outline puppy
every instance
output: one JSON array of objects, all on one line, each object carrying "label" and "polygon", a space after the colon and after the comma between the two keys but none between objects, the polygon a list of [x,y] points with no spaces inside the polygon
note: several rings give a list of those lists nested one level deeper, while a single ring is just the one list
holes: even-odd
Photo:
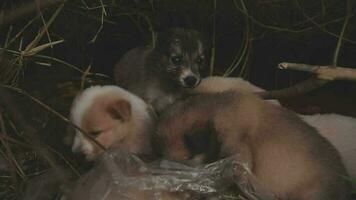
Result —
[{"label": "puppy", "polygon": [[[310,125],[317,129],[320,134],[327,139],[334,145],[341,155],[343,161],[346,167],[348,172],[352,178],[356,179],[356,145],[356,119],[354,118],[336,114],[324,114],[306,115],[298,114],[302,119]],[[238,92],[261,92],[265,90],[254,85],[247,81],[240,78],[236,78],[224,77],[212,76],[214,77],[208,77],[203,79],[200,85],[194,88],[192,92],[197,93],[216,93],[231,90]],[[281,105],[277,100],[267,100],[267,101],[276,105]]]},{"label": "puppy", "polygon": [[[150,111],[148,105],[139,97],[117,86],[94,86],[85,90],[76,97],[73,103],[70,113],[70,118],[73,123],[87,133],[91,137],[106,148],[117,147],[125,149],[135,154],[151,154],[152,152],[150,141],[154,117]],[[72,148],[73,152],[80,152],[84,154],[88,160],[92,160],[102,153],[102,149],[95,145],[93,141],[83,135],[80,131],[76,131],[74,142]]]},{"label": "puppy", "polygon": [[224,93],[204,94],[192,96],[183,101],[177,102],[170,107],[160,116],[155,137],[159,150],[165,158],[181,161],[190,161],[196,164],[211,162],[229,156],[234,156],[237,161],[244,163],[259,182],[259,186],[274,194],[276,199],[317,200],[342,200],[348,197],[351,189],[348,183],[344,178],[347,174],[336,149],[324,138],[318,134],[316,130],[301,120],[298,116],[284,108],[266,102],[251,94],[231,92],[222,92]]},{"label": "puppy", "polygon": [[166,106],[174,102],[175,99],[180,97],[182,91],[186,88],[195,88],[201,81],[200,71],[206,64],[205,52],[202,38],[198,31],[179,28],[173,28],[157,36],[157,46],[153,49],[142,47],[136,48],[131,50],[124,55],[115,67],[114,71],[115,79],[117,84],[141,97],[147,102],[152,105],[159,114]]}]

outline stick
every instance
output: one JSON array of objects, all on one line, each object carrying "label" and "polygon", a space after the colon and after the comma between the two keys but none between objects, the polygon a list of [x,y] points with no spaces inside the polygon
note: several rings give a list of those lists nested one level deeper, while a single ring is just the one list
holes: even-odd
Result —
[{"label": "stick", "polygon": [[320,66],[303,64],[295,63],[291,63],[283,62],[277,66],[281,69],[287,69],[301,71],[310,72],[316,74],[317,79],[327,80],[325,81],[343,80],[356,81],[356,69],[340,67],[332,66]]}]

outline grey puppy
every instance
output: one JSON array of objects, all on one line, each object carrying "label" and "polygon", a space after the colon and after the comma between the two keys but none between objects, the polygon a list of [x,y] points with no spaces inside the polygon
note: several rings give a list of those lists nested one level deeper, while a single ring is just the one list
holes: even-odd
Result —
[{"label": "grey puppy", "polygon": [[135,48],[127,52],[115,66],[114,72],[116,83],[120,86],[134,93],[142,98],[147,102],[153,106],[158,113],[162,111],[166,106],[172,103],[181,96],[183,91],[188,88],[195,88],[200,82],[201,78],[200,71],[206,64],[203,41],[201,35],[195,30],[179,28],[173,28],[158,35],[156,47],[153,49],[146,47],[141,47]]}]

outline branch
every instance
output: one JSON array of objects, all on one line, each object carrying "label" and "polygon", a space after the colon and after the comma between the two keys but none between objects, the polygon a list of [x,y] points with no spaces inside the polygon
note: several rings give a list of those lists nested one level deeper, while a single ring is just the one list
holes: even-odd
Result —
[{"label": "branch", "polygon": [[310,72],[315,74],[318,79],[329,81],[339,80],[343,80],[356,81],[356,69],[340,67],[332,66],[320,66],[303,64],[293,63],[289,63],[283,62],[285,63],[281,63],[277,66],[281,69],[287,69],[301,71]]},{"label": "branch", "polygon": [[297,84],[290,87],[278,90],[275,90],[263,92],[256,93],[264,99],[282,99],[295,97],[309,92],[316,89],[321,87],[327,83],[328,81],[317,79],[316,77],[312,77]]},{"label": "branch", "polygon": [[356,69],[340,67],[332,66],[320,66],[304,64],[283,62],[277,66],[281,69],[286,69],[302,71],[309,72],[315,74],[315,76],[290,87],[285,89],[277,90],[262,92],[256,93],[265,99],[278,99],[289,98],[304,94],[311,91],[321,87],[327,83],[331,81],[338,80],[343,80],[356,81]]}]

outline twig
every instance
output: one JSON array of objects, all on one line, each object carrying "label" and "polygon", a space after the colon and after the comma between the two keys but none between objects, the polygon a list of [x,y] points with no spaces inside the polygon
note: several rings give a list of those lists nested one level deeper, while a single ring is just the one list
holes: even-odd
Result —
[{"label": "twig", "polygon": [[152,48],[155,48],[156,44],[156,33],[155,33],[153,25],[150,19],[147,15],[141,14],[143,15],[141,15],[146,22],[146,23],[148,26],[148,30],[150,31],[151,35],[151,40]]},{"label": "twig", "polygon": [[[89,19],[90,19],[101,22],[102,19],[100,15],[100,18],[96,16],[92,15],[87,15],[82,12],[79,11],[71,8],[66,8],[66,11],[72,12],[74,14],[84,16]],[[117,25],[117,22],[107,19],[104,19],[104,22],[109,24],[116,25]]]},{"label": "twig", "polygon": [[[42,12],[40,7],[41,5],[41,1],[39,0],[35,0],[35,2],[37,6],[37,12],[38,12],[42,22],[43,23],[43,27],[47,36],[47,38],[50,44],[51,43],[52,43],[52,38],[51,40],[50,34],[48,30],[49,27],[47,25]],[[53,47],[51,44],[51,48],[53,48]],[[63,3],[62,6],[64,5]]]},{"label": "twig", "polygon": [[10,26],[9,30],[8,30],[5,42],[4,46],[7,47],[9,43],[9,39],[13,29],[13,26]]},{"label": "twig", "polygon": [[244,58],[244,62],[243,63],[240,71],[239,76],[242,77],[246,79],[246,78],[248,75],[248,65],[247,65],[249,60],[249,58],[248,60],[252,47],[251,49],[250,45],[248,45]]},{"label": "twig", "polygon": [[245,54],[247,50],[248,42],[248,33],[246,32],[245,31],[242,40],[243,44],[236,55],[228,69],[226,69],[223,75],[224,77],[228,76],[239,66],[242,61]]},{"label": "twig", "polygon": [[351,17],[352,11],[351,11],[352,9],[350,4],[351,4],[350,0],[348,0],[347,3],[347,15],[346,17],[339,35],[337,44],[335,50],[333,58],[333,65],[337,66],[336,65],[338,64],[338,60],[340,49],[342,44],[342,40],[343,40],[346,28],[348,24],[349,20]]},{"label": "twig", "polygon": [[[305,17],[313,24],[322,31],[328,34],[337,38],[341,41],[346,41],[353,44],[356,44],[356,41],[348,39],[349,38],[343,37],[343,36],[345,29],[349,19],[353,16],[352,12],[351,11],[349,3],[347,3],[347,13],[345,17],[345,20],[343,24],[343,27],[340,34],[338,35],[332,32],[328,31],[325,27],[320,24],[319,24],[316,22],[304,12],[302,12],[303,16]],[[300,4],[297,0],[297,2],[300,8],[301,6]],[[337,43],[340,44],[340,42]]]},{"label": "twig", "polygon": [[[6,46],[3,46],[6,48],[12,44],[17,38],[21,36],[24,31],[29,27],[30,27],[30,25],[40,16],[37,16],[35,17],[29,21],[28,21],[26,25],[22,28],[21,29],[8,43]],[[21,48],[22,43],[22,39],[20,42],[20,50],[22,47]]]},{"label": "twig", "polygon": [[[223,76],[228,76],[232,74],[240,64],[243,60],[245,57],[245,62],[242,67],[240,72],[240,76],[243,74],[245,66],[247,60],[248,52],[250,41],[250,22],[249,18],[246,17],[246,31],[245,31],[243,40],[244,44],[234,59],[232,64],[231,65],[225,72]],[[248,12],[248,11],[243,0],[241,0],[241,2],[243,9],[247,14]],[[233,1],[236,8],[238,8],[238,6],[236,0]]]},{"label": "twig", "polygon": [[[333,80],[350,80],[355,81],[355,69],[336,67],[338,58],[339,57],[341,45],[343,40],[347,41],[344,36],[346,28],[350,18],[352,17],[351,11],[352,9],[352,2],[349,0],[347,2],[347,12],[343,26],[338,37],[338,41],[336,45],[333,57],[333,66],[318,66],[310,68],[303,64],[296,67],[296,63],[283,63],[279,64],[279,68],[291,68],[289,69],[297,68],[303,71],[308,71],[316,73],[317,75],[302,82],[288,88],[260,93],[261,96],[266,99],[273,99],[290,98],[305,93],[309,92],[313,90],[321,87],[327,83]],[[317,23],[314,24],[318,25]]]},{"label": "twig", "polygon": [[[36,46],[40,41],[42,37],[46,32],[50,43],[51,43],[51,40],[49,36],[48,29],[56,18],[57,18],[58,14],[60,13],[64,6],[64,4],[63,4],[59,6],[51,17],[48,21],[47,23],[43,22],[44,24],[40,31],[39,32],[36,36],[26,47],[24,51],[25,54]],[[45,19],[40,18],[43,20]],[[52,48],[52,45],[51,46]]]},{"label": "twig", "polygon": [[81,82],[80,87],[82,91],[84,88],[85,81],[90,72],[91,68],[91,64],[89,64],[87,68],[84,72],[81,77]]},{"label": "twig", "polygon": [[[57,58],[44,55],[36,54],[35,55],[31,55],[31,57],[44,59],[57,62],[58,63],[62,64],[79,72],[83,74],[86,71],[84,71],[78,67],[63,60]],[[17,51],[13,50],[7,49],[0,47],[0,50],[3,50],[10,53],[18,55],[22,55],[22,52]],[[91,73],[87,74],[90,75],[102,77],[109,78],[107,75],[98,73]]]},{"label": "twig", "polygon": [[[309,27],[297,30],[292,29],[288,28],[280,27],[272,25],[265,24],[247,13],[241,8],[239,7],[237,7],[240,11],[242,13],[248,17],[252,22],[260,26],[260,27],[276,31],[283,32],[287,32],[296,34],[297,33],[301,33],[306,31],[313,30],[315,27],[320,29],[326,33],[334,37],[338,37],[338,35],[332,32],[325,30],[325,26],[331,23],[338,22],[339,20],[340,19],[333,20],[320,24],[319,24],[315,22],[311,19],[308,19],[316,26],[314,27]],[[356,41],[343,37],[342,40],[346,41],[352,44],[356,44]],[[355,14],[351,15],[352,16]]]},{"label": "twig", "polygon": [[92,39],[91,38],[90,43],[95,43],[104,26],[104,14],[105,16],[104,11],[105,10],[103,7],[101,14],[100,26],[99,27]]},{"label": "twig", "polygon": [[210,68],[209,72],[210,76],[212,76],[214,72],[215,57],[216,51],[216,8],[217,0],[214,0],[213,3],[213,7],[214,11],[213,16],[213,36],[212,40],[211,55],[210,63],[209,70]]}]

